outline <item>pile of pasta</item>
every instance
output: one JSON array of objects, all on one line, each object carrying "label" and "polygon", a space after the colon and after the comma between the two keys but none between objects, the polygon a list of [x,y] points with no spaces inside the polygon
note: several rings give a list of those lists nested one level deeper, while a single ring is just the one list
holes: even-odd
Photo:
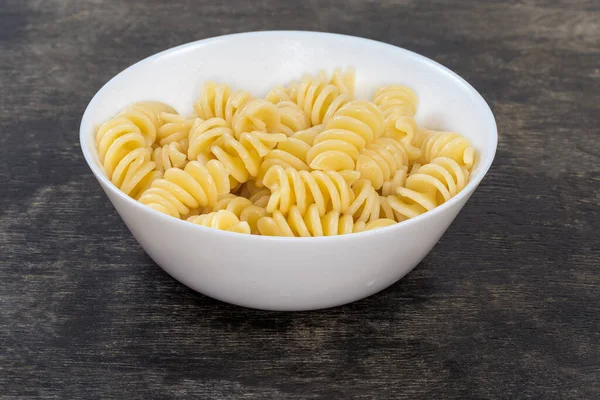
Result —
[{"label": "pile of pasta", "polygon": [[184,116],[163,102],[144,101],[133,104],[100,126],[95,134],[98,155],[106,175],[120,190],[148,207],[171,216],[204,226],[238,233],[277,236],[308,237],[348,234],[388,226],[422,214],[449,200],[466,186],[476,153],[470,142],[458,133],[423,129],[415,122],[418,100],[416,93],[407,86],[393,85],[378,87],[370,101],[354,98],[355,71],[336,69],[330,75],[324,71],[272,89],[263,99],[241,90],[234,91],[225,83],[206,82],[202,87],[192,115]]}]

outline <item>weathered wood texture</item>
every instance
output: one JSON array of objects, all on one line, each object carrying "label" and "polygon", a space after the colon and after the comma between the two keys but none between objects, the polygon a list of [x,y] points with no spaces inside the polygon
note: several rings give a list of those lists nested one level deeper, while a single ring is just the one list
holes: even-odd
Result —
[{"label": "weathered wood texture", "polygon": [[[112,399],[155,398],[272,399],[296,398],[499,399],[599,399],[600,389],[600,4],[596,1],[358,1],[237,1],[1,0],[0,11],[0,398]],[[489,101],[501,130],[498,156],[488,176],[443,239],[421,265],[390,289],[354,304],[325,311],[298,314],[259,312],[222,304],[191,291],[169,277],[147,257],[131,236],[86,167],[78,145],[78,128],[85,106],[101,85],[125,67],[156,52],[189,41],[232,32],[270,29],[301,29],[347,33],[380,40],[411,49],[443,63],[470,81]]]}]

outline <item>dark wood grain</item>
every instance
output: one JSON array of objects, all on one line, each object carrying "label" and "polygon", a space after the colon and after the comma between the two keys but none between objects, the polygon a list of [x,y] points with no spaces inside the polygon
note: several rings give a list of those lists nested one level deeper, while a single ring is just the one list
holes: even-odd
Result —
[{"label": "dark wood grain", "polygon": [[[208,398],[215,399],[385,399],[599,399],[600,387],[600,4],[596,1],[395,1],[237,1],[1,0],[0,15],[0,397],[7,399],[37,398],[64,399]],[[125,67],[160,50],[194,40],[227,33],[268,29],[306,29],[354,34],[402,46],[443,63],[470,81],[489,102],[496,115],[500,133],[498,154],[492,169],[455,223],[424,262],[396,285],[359,303],[309,314],[258,312],[223,304],[195,293],[170,278],[146,256],[129,233],[83,162],[78,143],[78,126],[85,107],[99,87]]]}]

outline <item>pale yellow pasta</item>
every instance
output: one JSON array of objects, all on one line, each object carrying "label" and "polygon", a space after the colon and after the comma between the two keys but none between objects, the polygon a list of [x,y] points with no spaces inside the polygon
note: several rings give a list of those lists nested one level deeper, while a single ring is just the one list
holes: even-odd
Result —
[{"label": "pale yellow pasta", "polygon": [[311,146],[311,148],[314,143],[315,139],[325,128],[323,124],[315,125],[309,128],[296,132],[292,137],[300,140]]},{"label": "pale yellow pasta", "polygon": [[194,117],[186,117],[176,113],[162,112],[160,116],[164,124],[159,127],[157,133],[157,145],[162,146],[176,142],[180,142],[187,140],[190,130],[194,121]]},{"label": "pale yellow pasta", "polygon": [[277,107],[273,104],[263,99],[255,99],[248,102],[235,113],[232,120],[231,125],[237,138],[244,133],[256,131],[259,132],[278,133],[282,127],[281,122],[281,116]]},{"label": "pale yellow pasta", "polygon": [[182,168],[188,163],[188,159],[185,153],[185,140],[184,143],[180,142],[172,142],[161,147],[155,148],[152,153],[152,161],[154,161],[156,165],[156,170],[162,173],[166,170],[173,167]]},{"label": "pale yellow pasta", "polygon": [[409,163],[408,155],[402,143],[390,138],[380,137],[373,142],[362,149],[356,161],[356,170],[360,172],[362,178],[369,180],[376,190],[381,189],[385,182],[390,180],[399,169],[406,167]]},{"label": "pale yellow pasta", "polygon": [[284,141],[287,137],[283,134],[272,134],[254,131],[240,134],[239,140],[231,135],[227,134],[223,136],[211,146],[211,153],[223,164],[230,175],[239,183],[243,183],[258,175],[260,166],[265,156],[280,142]]},{"label": "pale yellow pasta", "polygon": [[274,104],[277,104],[281,102],[286,102],[290,101],[294,102],[295,100],[291,95],[287,88],[283,86],[279,85],[272,88],[265,97],[266,100]]},{"label": "pale yellow pasta", "polygon": [[354,232],[361,232],[389,226],[393,225],[397,222],[393,219],[387,218],[380,218],[373,221],[367,223],[360,221],[356,222],[354,226]]},{"label": "pale yellow pasta", "polygon": [[203,84],[191,115],[181,115],[169,105],[156,101],[143,101],[130,105],[98,127],[95,139],[100,163],[111,182],[122,191],[146,206],[173,217],[210,228],[239,233],[274,236],[305,237],[344,235],[387,227],[424,213],[448,201],[466,187],[476,156],[475,150],[470,141],[458,133],[420,128],[415,120],[418,104],[417,94],[407,86],[392,84],[376,88],[372,101],[355,98],[355,70],[336,68],[330,74],[323,70],[287,84],[273,87],[263,99],[242,90],[233,90],[227,84],[208,81]]},{"label": "pale yellow pasta", "polygon": [[374,97],[374,102],[383,112],[385,120],[385,136],[390,137],[402,142],[405,146],[409,156],[413,160],[420,156],[420,149],[413,144],[418,131],[418,127],[414,119],[418,103],[418,99],[416,94],[413,90],[406,86],[398,85],[387,85],[376,89]]},{"label": "pale yellow pasta", "polygon": [[338,109],[351,100],[349,95],[341,93],[339,89],[320,76],[315,77],[305,76],[299,84],[289,91],[296,97],[292,97],[300,107],[309,116],[311,125],[318,125],[324,123],[331,119]]},{"label": "pale yellow pasta", "polygon": [[268,214],[264,207],[256,205],[248,198],[231,194],[224,194],[219,200],[215,206],[204,211],[206,213],[215,211],[226,210],[231,212],[242,221],[247,222],[250,227],[253,234],[258,234],[257,223],[260,218],[268,215]]},{"label": "pale yellow pasta", "polygon": [[147,110],[145,103],[131,106],[128,110],[102,124],[96,132],[96,145],[100,162],[106,175],[117,188],[136,199],[141,191],[150,185],[152,181],[160,177],[160,173],[155,170],[155,164],[151,159],[151,136],[156,133],[154,123],[147,113],[139,110]]},{"label": "pale yellow pasta", "polygon": [[302,140],[292,136],[277,144],[276,148],[268,152],[261,164],[258,175],[256,177],[256,181],[259,186],[263,185],[263,178],[266,173],[272,166],[277,165],[287,168],[292,168],[299,171],[302,170],[309,170],[310,168],[306,162],[307,154],[311,147],[311,146]]},{"label": "pale yellow pasta", "polygon": [[217,229],[227,231],[248,234],[252,233],[249,224],[245,221],[240,221],[236,215],[230,211],[226,210],[221,210],[219,211],[191,217],[186,220],[188,221],[203,226]]},{"label": "pale yellow pasta", "polygon": [[398,222],[402,221],[406,219],[406,217],[396,212],[390,205],[388,200],[388,196],[383,196],[383,195],[379,197],[380,212],[379,210],[379,218],[388,219]]},{"label": "pale yellow pasta", "polygon": [[352,177],[352,170],[347,176],[336,171],[299,171],[292,168],[284,168],[276,164],[268,170],[263,179],[263,184],[272,191],[266,208],[269,213],[278,210],[286,215],[294,205],[298,208],[301,213],[305,212],[311,204],[316,204],[319,211],[319,215],[323,215],[329,210],[344,212],[350,207],[353,199],[353,193],[349,186],[358,176]]},{"label": "pale yellow pasta", "polygon": [[165,171],[163,178],[154,180],[151,186],[141,194],[139,201],[153,209],[178,218],[189,213],[192,209],[209,206],[214,208],[220,196],[230,192],[229,174],[223,164],[216,160],[211,160],[204,165],[197,161],[190,161],[184,169],[176,168],[171,168]]},{"label": "pale yellow pasta", "polygon": [[406,179],[408,174],[407,172],[408,168],[406,166],[399,169],[395,172],[393,177],[382,185],[381,192],[381,196],[388,196],[392,194],[396,194],[397,188],[405,185]]},{"label": "pale yellow pasta", "polygon": [[155,143],[157,131],[166,121],[163,120],[164,113],[171,113],[176,114],[176,111],[170,106],[162,102],[154,101],[143,101],[132,104],[119,113],[119,116],[126,118],[133,122],[140,130],[145,139],[146,146],[150,146]]},{"label": "pale yellow pasta", "polygon": [[369,181],[365,179],[360,179],[352,184],[353,199],[352,203],[348,209],[346,209],[345,213],[353,216],[355,221],[369,222],[378,219],[380,214],[380,202],[379,200],[380,196]]},{"label": "pale yellow pasta", "polygon": [[354,98],[355,86],[355,72],[354,68],[349,68],[344,72],[342,72],[341,68],[336,68],[333,73],[331,79],[329,83],[335,86],[339,89],[341,94],[347,95],[351,98]]},{"label": "pale yellow pasta", "polygon": [[308,153],[307,160],[311,168],[319,170],[332,170],[337,171],[354,169],[360,151],[382,135],[384,122],[382,113],[373,103],[365,101],[355,100],[343,106],[327,123],[324,130],[315,137],[313,146]]},{"label": "pale yellow pasta", "polygon": [[313,203],[304,214],[302,213],[297,206],[293,206],[287,216],[283,214],[278,210],[275,210],[271,216],[263,217],[258,220],[258,230],[261,235],[270,236],[305,237],[332,236],[354,233],[354,223],[351,215],[344,215],[337,211],[331,211],[320,217],[318,206]]},{"label": "pale yellow pasta", "polygon": [[447,157],[439,157],[422,166],[414,173],[408,176],[406,180],[405,186],[397,189],[397,194],[388,196],[388,203],[393,210],[407,218],[415,217],[440,205],[447,201],[454,196],[465,187],[468,181],[469,174],[467,170],[459,165],[455,160]]},{"label": "pale yellow pasta", "polygon": [[189,132],[188,146],[187,155],[190,160],[196,160],[205,162],[214,158],[211,152],[211,148],[217,140],[221,139],[226,135],[233,135],[233,131],[228,124],[223,118],[217,117],[206,120],[196,119]]},{"label": "pale yellow pasta", "polygon": [[284,133],[288,136],[292,136],[297,132],[308,128],[310,125],[308,118],[304,111],[295,103],[291,101],[283,101],[276,104],[276,108],[280,116],[280,125],[278,131]]},{"label": "pale yellow pasta", "polygon": [[226,84],[219,84],[209,81],[204,84],[201,90],[200,96],[194,105],[194,109],[197,116],[205,120],[212,118],[220,118],[226,120],[230,127],[233,122],[233,117],[237,114],[238,110],[244,107],[249,102],[254,99],[250,93],[240,90],[232,92],[230,87]]},{"label": "pale yellow pasta", "polygon": [[422,152],[421,158],[423,162],[427,163],[438,157],[447,157],[451,158],[463,166],[469,169],[473,166],[474,160],[474,149],[468,139],[461,135],[454,132],[427,130],[421,130],[417,136],[415,142]]}]

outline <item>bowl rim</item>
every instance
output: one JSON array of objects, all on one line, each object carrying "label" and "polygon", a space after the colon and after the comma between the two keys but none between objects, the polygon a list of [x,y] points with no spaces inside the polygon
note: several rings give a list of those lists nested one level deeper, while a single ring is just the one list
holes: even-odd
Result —
[{"label": "bowl rim", "polygon": [[[456,73],[440,63],[413,51],[385,42],[358,36],[336,33],[305,30],[264,30],[241,32],[221,35],[202,39],[185,43],[157,52],[130,65],[107,81],[94,95],[89,102],[81,118],[79,138],[81,150],[88,166],[96,177],[113,193],[132,205],[167,223],[182,224],[181,228],[204,230],[216,235],[222,235],[223,239],[237,239],[280,242],[301,243],[322,241],[357,240],[364,239],[368,236],[392,234],[394,230],[409,229],[411,225],[417,224],[426,219],[435,218],[473,192],[487,174],[496,156],[498,141],[497,124],[493,113],[488,103],[478,91],[468,82]],[[449,200],[431,210],[412,218],[384,227],[366,231],[334,236],[304,237],[268,236],[244,234],[216,229],[194,224],[182,219],[175,218],[155,210],[130,197],[120,190],[109,180],[101,169],[92,159],[90,153],[94,150],[87,145],[88,132],[84,132],[84,124],[89,117],[97,100],[112,82],[132,69],[152,62],[157,59],[189,48],[231,39],[242,36],[259,37],[272,35],[313,36],[335,37],[346,41],[363,42],[373,46],[383,47],[391,51],[402,52],[409,57],[416,58],[448,75],[473,94],[478,101],[484,106],[482,111],[487,115],[488,130],[493,134],[488,144],[490,153],[485,163],[479,165],[477,173],[471,176],[467,185],[457,194]]]}]

